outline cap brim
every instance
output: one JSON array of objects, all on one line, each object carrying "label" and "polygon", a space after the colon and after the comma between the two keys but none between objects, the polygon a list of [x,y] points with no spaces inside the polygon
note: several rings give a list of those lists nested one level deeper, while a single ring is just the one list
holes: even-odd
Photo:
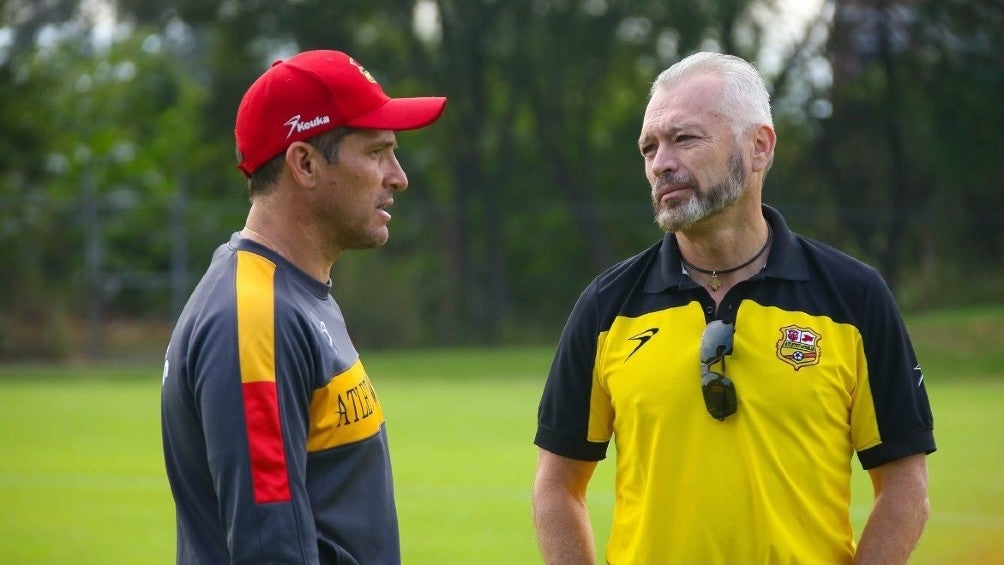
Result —
[{"label": "cap brim", "polygon": [[392,98],[375,110],[369,113],[349,121],[344,125],[360,128],[392,130],[396,131],[417,129],[427,126],[434,122],[442,115],[447,101],[446,97],[412,97],[410,98]]}]

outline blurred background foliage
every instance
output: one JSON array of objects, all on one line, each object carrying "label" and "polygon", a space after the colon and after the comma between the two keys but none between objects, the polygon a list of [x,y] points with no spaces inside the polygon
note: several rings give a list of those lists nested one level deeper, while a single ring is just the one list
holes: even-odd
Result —
[{"label": "blurred background foliage", "polygon": [[1004,127],[1004,6],[999,1],[789,0],[290,0],[279,2],[220,0],[1,0],[0,16],[0,359],[160,354],[174,317],[217,246],[242,226],[248,205],[243,178],[234,166],[233,121],[242,92],[272,61],[305,49],[328,48],[346,50],[367,67],[393,96],[443,94],[451,99],[443,119],[432,128],[400,134],[400,154],[412,187],[397,203],[390,244],[378,252],[348,254],[333,268],[334,295],[342,305],[357,343],[366,347],[553,343],[578,292],[598,271],[658,240],[636,141],[650,83],[660,70],[696,50],[732,52],[757,63],[771,87],[779,142],[776,160],[765,188],[765,201],[784,212],[792,228],[855,254],[883,271],[905,309],[998,303],[1004,299],[1004,189],[1004,161],[999,155]]}]

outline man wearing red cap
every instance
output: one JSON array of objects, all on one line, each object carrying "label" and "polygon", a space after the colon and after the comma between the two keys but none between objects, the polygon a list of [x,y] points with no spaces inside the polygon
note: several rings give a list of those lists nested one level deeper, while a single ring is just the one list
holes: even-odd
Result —
[{"label": "man wearing red cap", "polygon": [[219,247],[176,324],[165,358],[162,395],[162,432],[167,472],[177,508],[177,563],[400,563],[400,550],[387,438],[381,403],[346,330],[340,308],[331,296],[330,268],[346,250],[376,247],[386,243],[394,195],[407,188],[407,177],[395,155],[396,131],[422,128],[441,117],[446,98],[388,98],[370,73],[348,55],[335,51],[309,51],[276,63],[251,85],[239,106],[235,130],[239,168],[248,178],[251,206],[244,228]]}]

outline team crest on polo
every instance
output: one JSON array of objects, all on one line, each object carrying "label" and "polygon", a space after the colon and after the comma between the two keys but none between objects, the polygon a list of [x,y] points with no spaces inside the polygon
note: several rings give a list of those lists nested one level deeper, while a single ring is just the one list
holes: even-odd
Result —
[{"label": "team crest on polo", "polygon": [[782,337],[777,343],[777,357],[793,366],[796,371],[803,367],[818,364],[821,353],[818,343],[822,338],[820,334],[810,328],[805,328],[798,326],[793,325],[780,328]]}]

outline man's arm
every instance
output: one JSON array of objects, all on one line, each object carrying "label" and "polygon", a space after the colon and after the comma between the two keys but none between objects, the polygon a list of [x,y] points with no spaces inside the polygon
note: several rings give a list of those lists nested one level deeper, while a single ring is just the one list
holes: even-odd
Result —
[{"label": "man's arm", "polygon": [[533,508],[534,522],[540,551],[547,565],[579,565],[595,563],[594,541],[586,501],[586,491],[597,462],[576,460],[560,456],[543,449],[539,449],[537,470],[533,490]]},{"label": "man's arm", "polygon": [[926,455],[918,454],[893,461],[875,468],[869,471],[874,486],[875,498],[873,508],[862,534],[855,559],[855,564],[905,564],[920,537],[929,515],[928,482]]}]

